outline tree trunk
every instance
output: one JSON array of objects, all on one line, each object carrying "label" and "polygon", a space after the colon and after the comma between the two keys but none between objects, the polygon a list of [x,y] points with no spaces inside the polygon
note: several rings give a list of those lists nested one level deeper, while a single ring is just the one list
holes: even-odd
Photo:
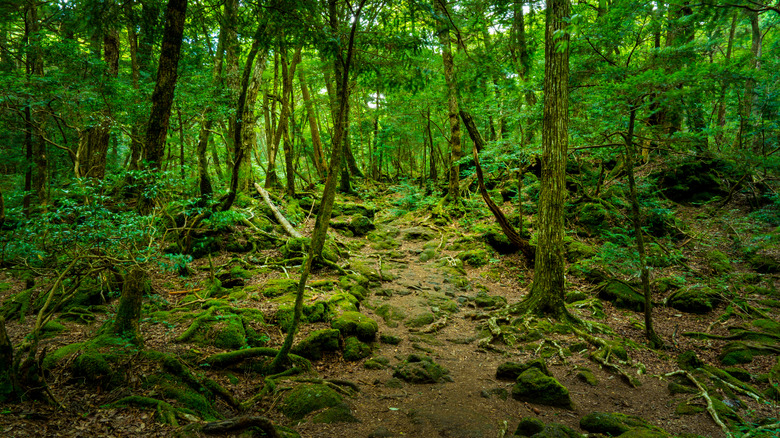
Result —
[{"label": "tree trunk", "polygon": [[538,221],[538,233],[533,282],[529,295],[516,308],[519,312],[551,315],[560,318],[571,318],[564,305],[565,286],[564,231],[564,200],[566,192],[565,181],[568,142],[569,102],[568,80],[569,74],[569,35],[565,30],[570,16],[570,0],[551,0],[547,2],[545,40],[544,110],[543,114],[541,186]]},{"label": "tree trunk", "polygon": [[639,255],[639,261],[641,268],[641,279],[643,290],[645,306],[644,314],[645,324],[645,333],[651,348],[662,348],[664,344],[660,337],[656,333],[653,326],[652,313],[652,297],[650,288],[649,271],[646,259],[646,254],[642,229],[641,218],[634,174],[634,165],[636,158],[636,152],[633,140],[637,107],[632,103],[630,110],[628,132],[625,139],[627,152],[626,157],[626,169],[628,176],[631,201],[631,210],[637,248]]},{"label": "tree trunk", "polygon": [[298,66],[298,75],[301,92],[307,114],[311,134],[313,153],[313,160],[315,168],[319,177],[324,177],[327,164],[323,152],[322,141],[320,135],[319,123],[311,97],[307,81],[305,72],[302,66]]},{"label": "tree trunk", "polygon": [[[317,216],[309,250],[298,286],[294,308],[293,321],[281,348],[271,364],[272,369],[278,370],[286,366],[289,362],[289,354],[302,315],[304,293],[307,279],[311,271],[313,261],[321,259],[331,215],[342,158],[341,147],[345,133],[346,111],[349,89],[348,84],[350,68],[353,56],[355,33],[360,20],[361,11],[366,0],[361,0],[352,21],[346,55],[343,57],[341,50],[337,52],[337,64],[341,64],[339,70],[342,76],[337,76],[337,80],[341,83],[338,109],[334,123],[334,132],[331,145],[332,154],[320,208]],[[332,32],[337,35],[338,29],[338,22],[335,14],[336,0],[329,0],[330,23]]]},{"label": "tree trunk", "polygon": [[291,114],[292,101],[293,81],[296,67],[301,59],[301,53],[302,47],[298,47],[288,67],[286,50],[281,50],[282,72],[282,110],[279,125],[274,140],[278,148],[279,136],[283,137],[282,144],[285,158],[286,178],[286,191],[288,196],[294,197],[295,193],[295,179],[292,147],[289,136],[289,130]]},{"label": "tree trunk", "polygon": [[[208,162],[206,157],[213,122],[212,113],[214,108],[210,105],[205,108],[199,132],[198,141],[196,152],[199,180],[199,186],[202,202],[206,202],[211,198],[213,191],[213,187],[208,172]],[[218,39],[216,52],[214,58],[214,64],[212,70],[212,81],[216,89],[218,89],[220,77],[222,72],[223,62],[224,33],[221,29]],[[221,172],[219,161],[215,161],[215,165],[218,171]]]},{"label": "tree trunk", "polygon": [[133,267],[124,278],[124,285],[117,311],[116,317],[112,327],[112,333],[123,338],[128,340],[134,344],[139,346],[143,345],[143,338],[141,335],[139,327],[143,298],[144,294],[149,294],[151,291],[151,286],[148,274],[143,270],[137,267]]},{"label": "tree trunk", "polygon": [[265,188],[270,189],[278,186],[278,176],[276,172],[276,158],[278,150],[279,142],[275,140],[277,128],[275,120],[276,103],[278,99],[279,71],[279,51],[276,49],[274,59],[274,79],[272,93],[270,96],[267,90],[264,96],[265,123],[267,143],[268,163],[266,174]]},{"label": "tree trunk", "polygon": [[246,192],[252,191],[250,185],[254,183],[252,176],[251,157],[255,150],[257,145],[257,136],[255,131],[255,127],[257,119],[256,112],[256,103],[258,94],[262,84],[262,76],[265,70],[268,52],[262,51],[259,55],[254,67],[251,81],[248,89],[242,125],[244,131],[242,137],[245,150],[245,158],[242,162],[239,172],[239,191]]},{"label": "tree trunk", "polygon": [[442,47],[442,56],[445,80],[447,88],[448,108],[448,114],[450,129],[449,145],[451,158],[448,191],[448,200],[452,203],[460,203],[459,177],[460,173],[458,161],[462,158],[461,138],[455,74],[454,69],[454,63],[451,46],[449,26],[447,22],[449,15],[446,6],[446,0],[433,0],[438,21],[437,36]]},{"label": "tree trunk", "polygon": [[[750,75],[745,83],[744,93],[740,110],[740,126],[735,139],[734,145],[735,149],[745,149],[749,143],[746,140],[754,129],[753,116],[754,108],[757,97],[755,93],[756,80]],[[762,42],[762,37],[759,25],[759,19],[758,12],[754,11],[745,11],[751,23],[751,68],[757,71],[760,69],[760,57]],[[758,142],[754,141],[754,147]]]},{"label": "tree trunk", "polygon": [[[224,4],[224,20],[222,24],[224,31],[225,65],[225,86],[229,95],[229,105],[234,108],[237,108],[238,95],[241,91],[241,78],[239,70],[239,55],[240,47],[238,39],[238,14],[239,0],[226,0]],[[228,117],[228,127],[226,139],[228,157],[226,160],[229,169],[237,164],[230,162],[231,158],[235,157],[237,145],[235,143],[236,134],[235,130],[237,117],[241,117],[241,113],[235,113]]]},{"label": "tree trunk", "polygon": [[14,348],[7,334],[4,317],[0,316],[0,403],[13,402],[19,400],[19,387],[16,374],[14,370]]},{"label": "tree trunk", "polygon": [[177,71],[186,15],[187,0],[169,0],[166,10],[166,16],[156,84],[152,97],[152,105],[146,135],[145,158],[154,170],[159,171],[162,167],[166,139],[174,93],[178,77]]},{"label": "tree trunk", "polygon": [[[716,145],[720,148],[725,142],[724,138],[725,134],[724,130],[726,123],[726,113],[725,96],[730,82],[724,80],[721,84],[721,88],[718,101],[717,114],[717,123],[718,129],[715,138]],[[734,12],[732,19],[726,51],[724,64],[727,66],[730,64],[738,19],[738,14]]]}]

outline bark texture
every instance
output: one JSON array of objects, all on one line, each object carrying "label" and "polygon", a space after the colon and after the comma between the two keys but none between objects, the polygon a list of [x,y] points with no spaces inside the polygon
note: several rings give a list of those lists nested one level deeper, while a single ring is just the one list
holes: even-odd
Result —
[{"label": "bark texture", "polygon": [[568,316],[564,303],[565,288],[564,227],[565,169],[568,145],[569,99],[568,81],[569,73],[569,34],[565,32],[570,13],[570,0],[550,0],[546,7],[545,49],[544,106],[542,128],[542,153],[541,186],[538,222],[538,245],[536,251],[533,283],[528,297],[520,303],[521,311],[564,317]]}]

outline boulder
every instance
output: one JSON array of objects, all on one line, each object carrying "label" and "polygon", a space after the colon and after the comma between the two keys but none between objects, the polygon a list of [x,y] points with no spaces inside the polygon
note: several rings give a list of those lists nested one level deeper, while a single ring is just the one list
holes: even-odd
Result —
[{"label": "boulder", "polygon": [[692,285],[679,289],[671,294],[667,299],[667,305],[678,310],[689,313],[696,313],[701,314],[710,312],[715,306],[721,302],[721,296],[708,287],[699,285]]},{"label": "boulder", "polygon": [[554,378],[545,374],[535,366],[528,369],[519,375],[512,389],[512,397],[517,400],[526,401],[539,404],[572,409],[573,404],[570,398],[568,390]]}]

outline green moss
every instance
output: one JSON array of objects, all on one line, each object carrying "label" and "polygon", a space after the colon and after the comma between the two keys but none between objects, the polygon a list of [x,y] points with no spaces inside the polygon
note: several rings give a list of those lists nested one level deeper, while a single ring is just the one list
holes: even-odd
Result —
[{"label": "green moss", "polygon": [[474,299],[474,304],[479,308],[497,308],[504,307],[507,303],[506,298],[499,296],[490,296],[481,290]]},{"label": "green moss", "polygon": [[752,324],[757,327],[768,333],[776,333],[774,334],[780,333],[780,324],[779,322],[767,319],[758,319],[753,321],[752,320]]},{"label": "green moss", "polygon": [[390,304],[383,304],[378,307],[374,310],[376,314],[383,318],[386,324],[390,327],[395,327],[398,325],[398,321],[402,321],[406,318],[406,314],[403,309],[397,307]]},{"label": "green moss", "polygon": [[402,341],[401,337],[389,334],[381,334],[380,337],[380,342],[391,345],[398,345]]},{"label": "green moss", "polygon": [[598,297],[605,300],[612,301],[616,307],[632,310],[640,312],[644,310],[644,296],[636,291],[633,287],[626,283],[618,280],[612,279],[600,284],[598,288]]},{"label": "green moss", "polygon": [[598,386],[598,380],[595,376],[590,370],[586,369],[580,369],[577,374],[576,377],[580,380],[592,386]]},{"label": "green moss", "polygon": [[370,341],[374,339],[378,330],[378,324],[374,320],[359,312],[350,311],[344,313],[332,321],[331,326],[335,329],[339,330],[344,337],[352,336],[356,336],[363,341]]},{"label": "green moss", "polygon": [[571,261],[575,261],[590,258],[597,254],[597,249],[590,245],[581,241],[573,239],[567,236],[565,240],[566,254],[567,258]]},{"label": "green moss", "polygon": [[404,323],[404,325],[409,328],[417,328],[433,323],[437,317],[434,314],[428,311],[424,311],[411,316]]},{"label": "green moss", "polygon": [[304,385],[299,385],[287,394],[281,404],[280,409],[284,415],[293,420],[300,420],[308,414],[317,410],[329,407],[333,407],[343,404],[343,399],[334,389],[322,384]]},{"label": "green moss", "polygon": [[354,415],[348,405],[344,404],[342,404],[329,408],[311,418],[313,423],[323,423],[327,424],[349,422],[360,422]]},{"label": "green moss", "polygon": [[86,351],[79,355],[71,364],[71,371],[75,377],[84,379],[85,383],[94,384],[101,386],[110,383],[115,375],[114,369],[104,355],[93,351]]},{"label": "green moss", "polygon": [[318,360],[322,358],[325,351],[336,351],[339,347],[339,340],[340,334],[339,330],[333,329],[323,329],[314,331],[292,348],[292,353],[314,360]]},{"label": "green moss", "polygon": [[506,362],[498,366],[496,373],[496,378],[500,380],[516,380],[522,373],[531,368],[536,368],[544,374],[548,376],[551,375],[543,359],[534,359],[525,363],[513,362]]},{"label": "green moss", "polygon": [[226,319],[216,322],[211,328],[207,339],[212,339],[211,345],[223,349],[238,349],[246,345],[246,333],[241,318],[235,315],[229,315]]},{"label": "green moss", "polygon": [[461,260],[465,263],[473,267],[480,267],[486,265],[489,261],[489,256],[486,250],[480,249],[475,249],[462,252],[457,255],[457,258]]},{"label": "green moss", "polygon": [[390,366],[389,360],[385,357],[381,356],[377,356],[367,360],[364,363],[364,368],[369,369],[377,370],[384,369]]},{"label": "green moss", "polygon": [[400,364],[394,369],[393,377],[412,383],[437,383],[444,380],[449,373],[445,368],[435,362],[429,357],[416,354],[411,354]]},{"label": "green moss", "polygon": [[727,255],[722,252],[718,250],[712,250],[707,252],[705,256],[708,264],[711,269],[718,275],[727,273],[732,270],[731,263]]},{"label": "green moss", "polygon": [[700,360],[694,352],[689,350],[682,353],[678,356],[677,361],[678,366],[683,370],[692,371],[698,368],[702,368],[704,365],[703,361]]},{"label": "green moss", "polygon": [[350,336],[345,339],[343,355],[344,359],[348,361],[356,361],[367,357],[371,355],[371,346],[362,342],[356,337]]},{"label": "green moss", "polygon": [[261,292],[265,297],[273,298],[288,294],[292,294],[296,293],[298,285],[297,281],[290,279],[272,279],[267,281]]},{"label": "green moss", "polygon": [[358,310],[359,302],[358,298],[351,294],[347,293],[339,293],[330,297],[327,302],[329,306],[335,313],[352,312],[357,312]]},{"label": "green moss", "polygon": [[680,415],[694,415],[705,411],[707,409],[701,406],[693,405],[687,403],[683,401],[678,404],[675,409],[675,414]]},{"label": "green moss", "polygon": [[668,306],[684,312],[701,314],[710,312],[721,300],[720,296],[709,287],[697,285],[687,286],[674,292],[668,297],[667,302]]},{"label": "green moss", "polygon": [[53,368],[64,358],[70,356],[75,353],[82,349],[84,343],[73,343],[60,348],[46,355],[43,362],[42,367],[45,370],[49,370]]},{"label": "green moss", "polygon": [[540,420],[536,418],[522,418],[520,421],[514,434],[515,436],[528,437],[533,436],[543,431],[545,427],[545,423]]},{"label": "green moss", "polygon": [[533,367],[528,369],[519,375],[512,389],[512,397],[518,400],[530,402],[545,405],[555,406],[572,409],[573,405],[567,389],[554,378],[545,374],[537,368]]},{"label": "green moss", "polygon": [[639,417],[618,413],[613,413],[593,412],[582,417],[580,421],[580,427],[588,432],[595,433],[607,434],[611,436],[619,436],[633,430],[642,429],[658,433],[662,433],[663,431]]}]

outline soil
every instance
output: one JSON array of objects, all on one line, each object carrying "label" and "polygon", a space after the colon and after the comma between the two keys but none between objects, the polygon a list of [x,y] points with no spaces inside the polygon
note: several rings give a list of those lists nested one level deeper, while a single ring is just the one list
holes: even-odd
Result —
[{"label": "soil", "polygon": [[[454,236],[470,232],[464,228],[432,226],[427,217],[408,215],[398,219],[387,217],[375,220],[390,228],[426,227],[440,235],[439,256],[423,263],[419,256],[425,242],[399,240],[401,246],[391,251],[376,251],[367,244],[358,249],[356,243],[368,243],[364,238],[336,237],[354,249],[346,262],[361,261],[377,268],[389,280],[374,285],[359,310],[379,322],[379,333],[400,336],[399,346],[374,342],[372,356],[385,356],[394,366],[413,353],[427,355],[448,370],[452,381],[430,384],[393,384],[393,369],[370,370],[363,367],[364,360],[347,363],[338,351],[312,363],[318,378],[347,380],[356,383],[361,390],[347,401],[358,423],[318,424],[305,420],[295,425],[277,410],[280,400],[296,382],[282,379],[275,395],[264,398],[246,414],[267,416],[275,423],[290,426],[303,437],[499,437],[512,435],[520,419],[527,416],[564,424],[583,434],[578,420],[590,412],[619,412],[638,416],[674,435],[693,434],[708,437],[723,437],[725,432],[705,413],[681,416],[674,413],[677,405],[691,395],[670,395],[664,374],[677,370],[676,356],[691,349],[708,364],[719,365],[717,357],[722,341],[694,339],[680,335],[690,330],[726,334],[726,327],[740,321],[717,322],[724,306],[704,315],[687,314],[661,305],[654,310],[655,330],[668,343],[668,350],[656,351],[647,349],[642,330],[636,327],[643,315],[604,303],[605,319],[598,321],[612,328],[613,335],[598,335],[604,339],[623,338],[631,360],[623,369],[638,378],[642,385],[634,388],[613,371],[601,368],[588,358],[593,346],[571,354],[553,354],[545,359],[552,374],[570,391],[574,409],[556,408],[515,400],[510,396],[513,382],[495,379],[497,366],[507,361],[522,362],[541,356],[540,343],[494,344],[483,349],[477,341],[492,310],[475,308],[473,298],[479,290],[505,298],[510,305],[519,301],[527,294],[532,272],[519,255],[496,256],[483,268],[465,267],[468,284],[461,288],[452,283],[437,264],[459,252],[449,249]],[[140,390],[139,379],[156,372],[153,365],[131,360],[127,365],[128,385],[104,392],[72,378],[64,365],[48,376],[49,388],[61,407],[31,401],[0,407],[0,436],[188,436],[196,432],[159,423],[152,411],[135,408],[106,408],[109,403]],[[419,333],[401,324],[388,323],[373,310],[380,304],[389,304],[409,315],[422,308],[429,295],[443,295],[460,304],[459,310],[449,315],[445,326],[429,334]],[[207,277],[208,259],[193,261],[194,274],[187,279],[163,272],[153,273],[154,291],[175,307],[192,287]],[[147,349],[183,354],[192,347],[172,342],[186,328],[145,321],[140,325]],[[90,326],[66,322],[67,330],[42,344],[49,352],[61,346],[91,338],[106,316],[100,314]],[[228,384],[225,372],[216,370],[207,373],[228,388],[238,400],[248,399],[262,387],[263,377],[251,373],[239,376],[239,383]],[[747,418],[778,417],[778,408],[743,397],[745,408],[739,412]],[[13,343],[19,343],[32,326],[31,316],[23,322],[8,322],[8,332]],[[759,356],[744,368],[756,375],[769,371],[776,359],[771,356]],[[581,341],[575,334],[550,334],[543,340],[562,349]],[[290,268],[283,272],[248,279],[248,284],[261,284],[273,276],[296,278],[298,269]],[[270,348],[281,345],[283,335],[275,325],[266,326]],[[576,377],[579,368],[590,368],[599,382],[594,387]],[[593,285],[572,277],[569,288],[593,295]],[[272,307],[267,301],[247,299],[239,305],[257,307],[272,315]],[[692,233],[716,233],[717,223],[698,224]],[[218,400],[215,407],[226,419],[239,414]],[[305,325],[296,339],[302,339],[309,331],[330,326],[319,323]],[[592,320],[591,310],[571,308],[572,314],[585,320]],[[331,269],[315,273],[311,280],[338,277]],[[236,255],[224,254],[211,260],[216,266]],[[22,286],[14,282],[15,288],[0,294],[1,301]],[[696,269],[696,257],[690,257],[689,268]],[[200,349],[204,357],[218,350]],[[681,249],[694,252],[695,243]],[[657,293],[653,300],[661,302],[664,297]],[[696,213],[681,211],[682,216]]]}]

